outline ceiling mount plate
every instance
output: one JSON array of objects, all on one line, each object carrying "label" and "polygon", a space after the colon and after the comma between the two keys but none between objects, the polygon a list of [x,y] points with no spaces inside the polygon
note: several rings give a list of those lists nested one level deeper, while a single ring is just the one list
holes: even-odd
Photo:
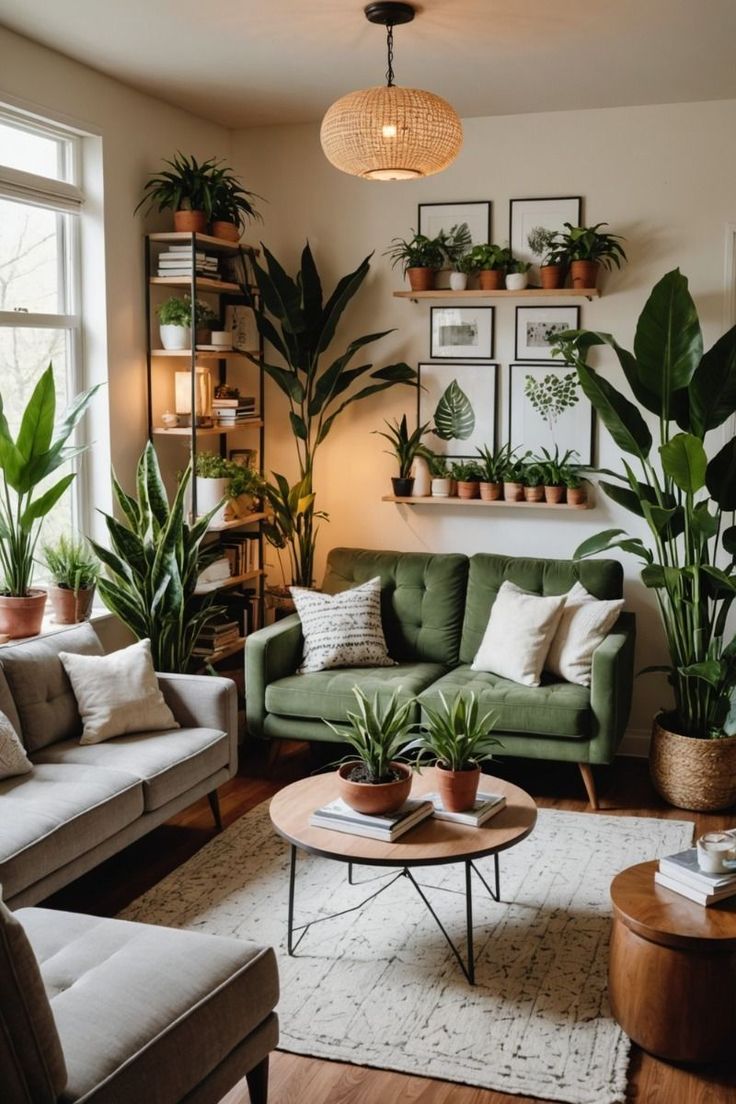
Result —
[{"label": "ceiling mount plate", "polygon": [[383,2],[377,2],[366,5],[364,13],[369,22],[386,26],[396,26],[408,23],[414,19],[415,13],[414,7],[411,3],[395,2],[391,0],[383,0]]}]

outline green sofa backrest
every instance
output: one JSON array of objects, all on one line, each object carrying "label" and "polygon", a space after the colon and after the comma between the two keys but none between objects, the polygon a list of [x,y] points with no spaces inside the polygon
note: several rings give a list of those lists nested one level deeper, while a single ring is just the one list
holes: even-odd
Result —
[{"label": "green sofa backrest", "polygon": [[462,554],[432,554],[338,548],[329,553],[322,590],[333,595],[380,575],[382,590],[382,612],[383,626],[390,655],[398,661],[420,661],[441,663],[450,666],[457,664],[464,611],[469,560]]},{"label": "green sofa backrest", "polygon": [[480,553],[471,557],[467,591],[467,599],[460,648],[460,663],[472,663],[480,645],[489,617],[491,608],[502,583],[507,580],[528,591],[542,595],[557,595],[567,592],[577,580],[597,599],[618,599],[623,594],[623,567],[617,560],[584,560],[578,561],[512,557],[508,556]]}]

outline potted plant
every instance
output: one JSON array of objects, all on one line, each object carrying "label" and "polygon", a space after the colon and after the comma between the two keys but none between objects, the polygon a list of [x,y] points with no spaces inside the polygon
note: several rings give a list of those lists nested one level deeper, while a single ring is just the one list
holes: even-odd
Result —
[{"label": "potted plant", "polygon": [[[220,320],[218,315],[207,303],[197,299],[195,307],[195,345],[204,345],[211,344],[213,329],[220,327]],[[189,297],[185,297],[188,306],[190,302]]]},{"label": "potted plant", "polygon": [[353,809],[367,815],[384,815],[397,811],[409,797],[412,783],[411,767],[399,761],[415,729],[413,697],[399,704],[396,691],[384,706],[380,704],[378,691],[370,701],[361,689],[355,685],[352,690],[357,702],[358,712],[347,712],[348,726],[325,722],[341,742],[348,743],[355,753],[341,762],[337,772],[340,797]]},{"label": "potted plant", "polygon": [[85,540],[62,535],[56,542],[43,544],[41,558],[53,580],[47,591],[53,608],[55,622],[59,624],[75,624],[87,620],[92,606],[99,569],[98,562],[91,552]]},{"label": "potted plant", "polygon": [[507,468],[511,451],[510,445],[506,444],[494,452],[490,451],[487,446],[476,450],[480,458],[478,465],[480,472],[479,490],[481,499],[488,501],[498,500],[501,496],[504,474]]},{"label": "potted plant", "polygon": [[531,263],[511,257],[507,263],[505,281],[506,289],[510,291],[519,291],[523,290],[527,287],[529,271],[531,267]]},{"label": "potted plant", "polygon": [[443,256],[443,266],[449,268],[449,285],[452,290],[464,290],[467,285],[467,273],[464,269],[463,259],[468,253],[472,245],[472,239],[467,223],[463,222],[452,226],[448,231],[440,231],[437,240]]},{"label": "potted plant", "polygon": [[544,485],[543,487],[544,473],[542,467],[537,463],[533,462],[525,465],[522,473],[523,493],[525,502],[540,502],[544,500]]},{"label": "potted plant", "polygon": [[[618,447],[631,460],[620,472],[608,471],[600,486],[617,504],[631,511],[649,532],[649,539],[631,538],[621,529],[610,529],[584,542],[576,551],[578,558],[616,547],[641,558],[643,584],[655,591],[669,654],[668,665],[647,669],[666,672],[674,702],[655,718],[649,765],[655,787],[666,800],[685,809],[708,810],[727,808],[736,802],[736,641],[728,619],[736,594],[736,438],[728,432],[720,449],[708,441],[709,433],[728,424],[736,411],[736,327],[732,327],[705,354],[696,306],[690,295],[686,278],[676,269],[666,274],[655,286],[637,322],[634,353],[620,347],[611,334],[580,331],[562,335],[555,342],[566,360],[576,365],[582,388]],[[594,345],[608,345],[618,357],[635,402],[586,365],[587,351]],[[641,407],[654,416],[645,421]]]},{"label": "potted plant", "polygon": [[453,482],[448,467],[448,462],[445,456],[433,453],[429,453],[428,460],[431,476],[431,495],[434,497],[451,497],[453,490],[452,486]]},{"label": "potted plant", "polygon": [[159,328],[161,344],[164,349],[173,351],[191,348],[192,337],[191,318],[191,302],[187,297],[172,296],[164,302],[156,307],[156,311],[159,321]]},{"label": "potted plant", "polygon": [[262,197],[244,188],[228,166],[218,164],[213,182],[213,191],[210,218],[210,231],[213,236],[238,243],[242,231],[250,220],[262,221],[262,217],[256,208],[253,201]]},{"label": "potted plant", "polygon": [[450,705],[440,691],[441,706],[438,710],[424,704],[423,713],[426,719],[420,724],[420,735],[405,748],[406,752],[417,750],[416,765],[420,770],[423,758],[429,757],[433,762],[439,795],[444,810],[455,812],[462,812],[472,807],[476,799],[481,772],[480,762],[492,759],[492,749],[503,745],[490,734],[495,721],[492,711],[480,716],[479,704],[474,694],[465,695],[459,694]]},{"label": "potted plant", "polygon": [[461,291],[466,290],[469,276],[474,272],[474,268],[470,253],[465,253],[457,262],[454,270],[449,275],[450,289],[454,291]]},{"label": "potted plant", "polygon": [[178,152],[172,160],[164,159],[164,163],[168,168],[151,177],[145,184],[143,197],[134,212],[145,206],[147,211],[155,208],[159,212],[170,209],[173,213],[174,230],[178,231],[204,233],[211,218],[216,184],[221,174],[217,161],[212,158],[199,163],[194,157],[188,157]]},{"label": "potted plant", "polygon": [[36,635],[40,632],[47,595],[45,590],[33,587],[34,557],[42,523],[74,480],[75,472],[69,472],[49,486],[47,482],[50,476],[73,457],[86,450],[87,446],[67,446],[68,440],[100,385],[81,393],[60,416],[56,419],[56,390],[51,363],[40,377],[25,408],[16,439],[11,436],[0,396],[0,571],[0,634],[12,639]]},{"label": "potted plant", "polygon": [[529,233],[527,239],[529,247],[534,255],[540,259],[540,279],[541,287],[545,289],[559,289],[564,287],[569,263],[567,254],[559,232],[549,230],[540,226],[532,229]]},{"label": "potted plant", "polygon": [[211,524],[218,525],[225,522],[227,509],[229,476],[227,460],[219,455],[208,451],[197,452],[194,465],[196,487],[197,515],[212,513]]},{"label": "potted plant", "polygon": [[596,288],[600,266],[609,270],[613,267],[620,269],[622,262],[628,260],[620,243],[623,239],[618,235],[601,232],[601,227],[608,226],[605,222],[589,227],[575,227],[565,222],[565,233],[561,235],[561,247],[569,259],[572,287],[581,289]]},{"label": "potted plant", "polygon": [[391,451],[385,450],[389,455],[393,455],[397,459],[399,467],[399,476],[392,478],[393,493],[397,497],[410,497],[413,490],[414,480],[411,474],[412,465],[415,458],[422,448],[421,441],[422,437],[428,428],[428,423],[419,426],[410,434],[408,430],[407,419],[405,413],[400,422],[383,422],[387,427],[388,431],[372,431],[388,440],[392,447]]},{"label": "potted plant", "polygon": [[563,481],[566,489],[566,499],[569,506],[579,506],[584,504],[587,498],[587,494],[583,479],[576,470],[571,467],[562,472]]},{"label": "potted plant", "polygon": [[565,480],[570,468],[573,457],[577,455],[574,450],[567,450],[560,458],[558,446],[555,446],[553,454],[545,448],[540,449],[541,454],[537,461],[542,472],[544,488],[544,500],[551,504],[562,504],[565,499]]},{"label": "potted plant", "polygon": [[474,272],[479,273],[479,285],[482,290],[501,290],[504,285],[504,277],[505,269],[511,255],[509,249],[495,244],[480,244],[473,247],[468,258],[468,262]]},{"label": "potted plant", "polygon": [[479,488],[481,473],[479,466],[473,461],[457,461],[451,465],[452,476],[457,485],[457,497],[464,499],[474,499],[479,497]]},{"label": "potted plant", "polygon": [[413,236],[409,241],[399,238],[394,238],[390,246],[383,254],[391,258],[391,268],[401,266],[403,275],[407,277],[412,291],[429,291],[434,287],[435,273],[442,267],[444,256],[442,247],[438,239],[431,239],[424,235],[413,232]]},{"label": "potted plant", "polygon": [[517,449],[509,450],[502,472],[503,476],[503,497],[505,501],[523,501],[524,495],[523,475],[528,453],[520,457],[516,455]]},{"label": "potted plant", "polygon": [[228,500],[226,508],[226,517],[231,518],[244,518],[258,508],[264,492],[264,479],[255,468],[228,460],[227,463],[228,483],[226,492]]}]

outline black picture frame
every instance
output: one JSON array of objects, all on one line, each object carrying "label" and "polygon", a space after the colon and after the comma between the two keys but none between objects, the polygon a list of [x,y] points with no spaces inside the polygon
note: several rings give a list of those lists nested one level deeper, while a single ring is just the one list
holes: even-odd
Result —
[{"label": "black picture frame", "polygon": [[[422,229],[423,217],[423,211],[430,208],[453,207],[471,207],[476,208],[487,207],[487,213],[483,221],[483,225],[485,236],[482,240],[473,239],[473,244],[489,244],[492,240],[492,222],[493,200],[471,200],[467,201],[446,201],[434,203],[419,203],[417,209],[417,233],[428,233]],[[460,216],[455,216],[450,219],[448,227],[458,222],[467,221]],[[437,236],[434,234],[427,234],[431,237]]]},{"label": "black picture frame", "polygon": [[[467,304],[463,306],[439,306],[430,308],[429,327],[429,337],[430,359],[435,360],[474,361],[493,361],[495,344],[495,308],[492,306]],[[435,343],[435,318],[441,313],[450,311],[460,314],[465,313],[481,314],[489,320],[488,344],[487,349],[477,354],[460,351],[460,347],[453,352],[440,352],[435,350],[441,347]]]},{"label": "black picture frame", "polygon": [[514,359],[519,362],[538,363],[544,361],[553,361],[560,364],[559,358],[553,358],[550,351],[550,356],[545,356],[536,351],[531,355],[523,355],[527,351],[521,345],[519,339],[519,329],[520,319],[523,315],[531,313],[544,314],[550,317],[555,314],[569,313],[575,321],[567,328],[580,329],[580,323],[581,309],[579,304],[553,303],[548,303],[543,305],[518,305],[515,310]]},{"label": "black picture frame", "polygon": [[[500,364],[494,361],[454,361],[445,360],[432,362],[420,362],[417,366],[417,425],[423,424],[423,420],[431,424],[434,419],[434,409],[422,410],[423,398],[426,404],[428,397],[428,390],[422,386],[422,370],[425,369],[425,377],[432,372],[447,372],[449,382],[451,382],[453,368],[479,370],[487,368],[491,386],[492,396],[490,423],[490,439],[478,440],[477,444],[485,444],[493,451],[497,449],[500,436],[499,430],[500,410],[499,402]],[[451,460],[479,459],[474,447],[469,447],[467,452],[442,452],[440,448],[434,449],[432,445],[433,440],[439,443],[440,439],[433,436],[430,430],[425,439],[428,447]]]},{"label": "black picture frame", "polygon": [[[563,217],[556,216],[550,219],[549,228],[563,230],[562,223],[568,221],[575,225],[582,225],[583,209],[583,196],[544,196],[540,197],[516,197],[509,200],[508,240],[515,258],[531,262],[529,281],[532,285],[539,282],[539,268],[525,241],[525,234],[521,230],[522,246],[516,239],[518,235],[514,217],[515,205],[527,204],[540,205],[570,205],[570,210],[563,213]],[[535,225],[547,225],[541,212],[531,220]]]},{"label": "black picture frame", "polygon": [[592,404],[581,392],[581,407],[575,416],[575,422],[579,422],[580,412],[584,410],[589,418],[589,427],[580,436],[580,440],[550,442],[540,437],[540,440],[530,441],[520,440],[516,420],[516,412],[514,404],[514,369],[531,374],[535,369],[541,372],[575,372],[574,366],[558,361],[550,363],[549,361],[533,363],[527,361],[513,362],[508,365],[505,389],[507,395],[508,441],[513,447],[530,448],[536,455],[540,448],[558,445],[562,455],[569,446],[575,448],[579,455],[578,463],[584,467],[594,466],[597,443],[597,419],[595,410]]}]

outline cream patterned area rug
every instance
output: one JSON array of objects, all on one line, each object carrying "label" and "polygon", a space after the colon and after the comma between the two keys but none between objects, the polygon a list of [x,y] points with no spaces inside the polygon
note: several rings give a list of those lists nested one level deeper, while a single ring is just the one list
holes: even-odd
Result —
[{"label": "cream patterned area rug", "polygon": [[[123,912],[123,918],[251,940],[277,947],[281,982],[281,1049],[296,1053],[372,1066],[573,1104],[615,1104],[624,1100],[629,1042],[611,1017],[605,992],[610,918],[608,887],[615,873],[631,864],[682,849],[691,843],[692,825],[686,822],[541,810],[531,837],[501,855],[501,903],[495,903],[474,880],[476,987],[470,987],[416,891],[405,878],[358,910],[310,928],[292,959],[285,953],[289,846],[272,832],[266,803],[245,816]],[[365,884],[349,885],[346,865],[300,853],[298,858],[295,924],[359,904],[379,887],[375,868],[354,867],[354,876]],[[422,884],[445,888],[425,891],[455,942],[464,950],[463,864],[414,870]],[[477,864],[491,883],[492,858]]]}]

